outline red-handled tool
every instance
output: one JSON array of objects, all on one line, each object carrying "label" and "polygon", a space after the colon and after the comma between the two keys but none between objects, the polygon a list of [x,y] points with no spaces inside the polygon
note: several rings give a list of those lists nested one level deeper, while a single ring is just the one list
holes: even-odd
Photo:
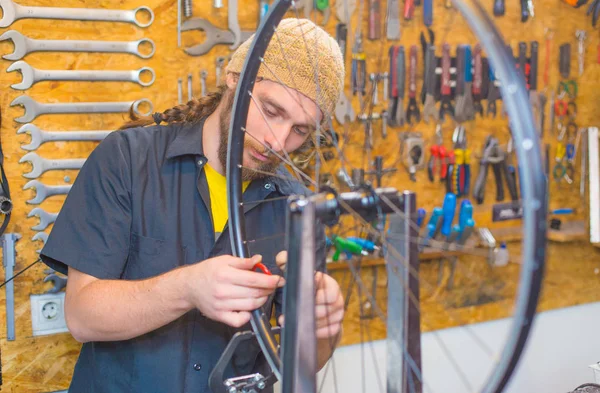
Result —
[{"label": "red-handled tool", "polygon": [[259,271],[263,273],[268,275],[272,275],[271,271],[263,264],[263,263],[259,262],[255,264],[252,269],[257,272]]}]

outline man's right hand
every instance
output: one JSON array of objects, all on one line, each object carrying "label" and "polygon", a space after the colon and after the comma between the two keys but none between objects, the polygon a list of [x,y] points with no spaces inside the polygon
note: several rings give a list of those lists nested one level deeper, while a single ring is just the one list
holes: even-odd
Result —
[{"label": "man's right hand", "polygon": [[193,265],[186,267],[186,281],[188,297],[191,303],[207,317],[234,327],[239,327],[250,321],[252,311],[262,306],[275,289],[284,285],[284,278],[275,274],[271,276],[263,273],[253,272],[252,267],[263,259],[259,254],[247,259],[226,255],[209,259]]}]

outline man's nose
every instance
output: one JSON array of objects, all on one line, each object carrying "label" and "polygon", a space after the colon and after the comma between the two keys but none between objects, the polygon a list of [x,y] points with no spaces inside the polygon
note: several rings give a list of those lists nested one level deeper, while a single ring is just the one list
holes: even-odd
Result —
[{"label": "man's nose", "polygon": [[269,146],[276,151],[281,151],[284,149],[285,143],[291,131],[291,127],[288,123],[283,123],[270,127],[267,131],[265,137],[265,143]]}]

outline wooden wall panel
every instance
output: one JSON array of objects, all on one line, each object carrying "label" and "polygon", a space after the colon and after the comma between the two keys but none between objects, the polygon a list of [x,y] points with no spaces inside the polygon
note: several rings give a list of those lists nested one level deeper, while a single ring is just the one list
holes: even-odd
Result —
[{"label": "wooden wall panel", "polygon": [[[24,202],[33,196],[33,191],[21,191],[27,180],[20,175],[30,170],[28,164],[18,164],[25,152],[19,146],[28,141],[27,135],[15,135],[20,125],[12,120],[22,114],[22,109],[8,106],[15,97],[26,94],[41,102],[125,101],[146,98],[152,100],[155,110],[162,111],[177,104],[177,78],[184,79],[184,98],[187,97],[186,80],[188,73],[193,73],[195,94],[200,91],[199,73],[203,68],[209,71],[209,87],[215,87],[215,57],[230,54],[227,46],[217,47],[204,57],[190,57],[177,47],[176,26],[176,1],[147,0],[97,1],[68,0],[59,4],[66,7],[89,7],[131,9],[143,5],[152,7],[156,21],[148,28],[142,29],[126,24],[96,22],[21,20],[4,30],[15,29],[32,38],[66,39],[136,40],[144,37],[152,39],[156,45],[156,53],[150,60],[144,60],[131,55],[115,54],[35,53],[24,58],[31,66],[42,69],[111,69],[128,70],[150,65],[158,75],[152,87],[143,88],[132,83],[88,82],[43,82],[22,93],[8,87],[20,79],[17,73],[0,73],[2,124],[1,133],[5,158],[5,166],[12,190],[14,210],[8,231],[23,235],[17,246],[17,272],[35,261],[41,244],[30,240],[34,233],[30,228],[37,223],[37,218],[26,218],[32,207]],[[67,334],[32,338],[29,295],[45,292],[50,286],[42,282],[44,265],[38,264],[15,280],[17,341],[7,342],[4,333],[0,342],[4,375],[3,392],[45,392],[67,388],[80,345]],[[597,86],[600,69],[596,62],[598,35],[592,29],[583,9],[575,10],[558,1],[536,0],[536,17],[523,25],[518,19],[518,3],[508,3],[506,16],[496,20],[507,41],[515,50],[519,40],[540,40],[540,68],[544,63],[544,36],[546,27],[554,31],[549,89],[555,89],[559,77],[557,72],[559,43],[571,42],[573,46],[572,75],[580,83],[578,124],[593,125],[598,121],[597,103],[599,94]],[[91,115],[46,115],[33,121],[41,130],[90,130],[115,129],[126,119],[124,114]],[[434,25],[437,46],[446,41],[454,46],[460,43],[477,43],[457,11],[445,9],[442,2],[435,2]],[[419,172],[417,184],[410,182],[406,173],[400,165],[397,174],[386,179],[386,185],[417,190],[419,205],[428,208],[442,203],[443,187],[427,182],[425,172]],[[505,141],[508,135],[506,120],[479,119],[466,125],[471,149],[477,153],[485,136],[492,133]],[[45,144],[36,152],[46,158],[85,158],[97,144],[61,142]],[[580,207],[576,186],[551,183],[551,207]],[[369,72],[386,69],[387,49],[390,43],[365,40]],[[227,24],[227,7],[216,11],[208,0],[194,3],[194,16],[208,18],[214,25],[224,28]],[[588,31],[585,75],[577,79],[575,30],[583,28]],[[402,23],[403,33],[400,43],[408,47],[418,43],[418,35],[423,30],[421,11],[418,7],[414,21]],[[383,154],[388,165],[397,160],[399,146],[395,132],[409,129],[392,129],[386,143],[376,143],[374,154]],[[258,1],[241,0],[239,10],[241,28],[252,29],[257,25]],[[65,176],[75,179],[77,171],[46,172],[40,180],[49,185],[65,184]],[[48,212],[57,212],[65,198],[53,197],[40,206]],[[201,33],[184,33],[182,39],[183,46],[193,45],[205,36]],[[421,123],[412,130],[422,132],[427,142],[431,141],[434,125]],[[359,146],[349,150],[348,160],[359,166],[362,153]],[[485,210],[477,209],[476,219],[480,225],[488,225],[488,205]],[[355,125],[350,128],[353,140],[361,147],[362,127]],[[54,6],[58,5],[48,0],[31,0],[25,5]],[[359,16],[357,11],[352,20],[348,53],[351,49],[352,35]],[[10,42],[0,42],[0,53],[10,53],[12,49]],[[447,144],[454,126],[447,122],[443,128]],[[5,332],[5,309],[0,306],[0,331]],[[326,29],[334,35],[336,20],[333,14]],[[0,68],[6,70],[11,62],[0,59]],[[363,33],[367,31],[367,11],[363,15]],[[477,172],[477,165],[472,165],[473,178]],[[4,303],[4,291],[0,291],[0,302]],[[358,111],[359,104],[355,98],[353,107]],[[486,195],[493,196],[491,185]],[[548,143],[553,137],[546,133]]]}]

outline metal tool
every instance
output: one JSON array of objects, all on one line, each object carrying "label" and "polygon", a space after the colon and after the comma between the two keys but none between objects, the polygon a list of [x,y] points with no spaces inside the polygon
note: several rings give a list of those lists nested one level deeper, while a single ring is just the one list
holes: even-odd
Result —
[{"label": "metal tool", "polygon": [[44,283],[49,282],[51,282],[54,286],[45,292],[46,294],[53,293],[57,293],[59,292],[66,287],[67,283],[67,277],[64,277],[59,275],[55,273],[50,273],[45,277],[43,281]]},{"label": "metal tool", "polygon": [[26,201],[26,203],[31,204],[40,204],[49,197],[57,195],[67,195],[71,189],[72,185],[68,185],[48,186],[44,184],[37,180],[32,180],[23,185],[23,190],[25,190],[33,188],[36,192],[35,197],[31,199]]},{"label": "metal tool", "polygon": [[[68,8],[56,7],[22,6],[15,3],[11,0],[0,0],[0,7],[3,15],[0,21],[0,27],[4,28],[9,26],[15,21],[21,19],[47,19],[70,20],[93,21],[104,21],[132,23],[140,27],[147,27],[151,25],[154,19],[153,11],[149,7],[143,6],[137,8],[133,10],[112,10],[101,8]],[[137,19],[138,13],[145,12],[149,14],[149,20],[144,23]]]},{"label": "metal tool", "polygon": [[388,97],[388,125],[393,127],[396,126],[403,126],[406,120],[406,114],[404,110],[403,102],[405,90],[405,57],[404,46],[391,46],[389,50],[390,68],[390,78],[391,87],[388,92],[389,96]]},{"label": "metal tool", "polygon": [[381,21],[380,4],[380,0],[368,0],[368,36],[368,40],[379,40],[381,37]]},{"label": "metal tool", "polygon": [[193,10],[193,4],[192,0],[183,0],[183,7],[184,15],[186,18],[190,18],[192,16]]},{"label": "metal tool", "polygon": [[341,124],[345,124],[346,121],[354,122],[356,118],[356,114],[352,106],[351,102],[342,90],[339,98],[334,109],[334,114],[337,121]]},{"label": "metal tool", "polygon": [[[473,114],[472,105],[472,96],[468,95],[471,102],[467,103],[467,90],[470,94],[471,85],[468,89],[466,85],[467,61],[467,45],[460,45],[457,47],[456,64],[456,87],[455,92],[456,102],[454,115],[457,122],[462,123],[470,119]],[[469,104],[472,108],[466,108]],[[468,71],[470,73],[470,67]]]},{"label": "metal tool", "polygon": [[399,0],[388,0],[387,7],[386,20],[387,18],[386,27],[386,38],[389,40],[399,40],[401,37],[401,29],[400,20],[399,16],[400,12]]},{"label": "metal tool", "polygon": [[578,54],[579,76],[583,75],[584,70],[585,48],[585,41],[587,37],[587,33],[583,30],[577,30],[576,33],[576,37],[578,40]]},{"label": "metal tool", "polygon": [[494,0],[493,8],[493,12],[494,16],[503,16],[505,13],[505,0]]},{"label": "metal tool", "polygon": [[187,84],[188,94],[188,101],[190,101],[193,99],[192,84],[192,73],[188,74]]},{"label": "metal tool", "polygon": [[[155,52],[155,45],[153,41],[147,38],[143,38],[135,41],[105,41],[83,40],[41,40],[28,38],[21,33],[15,30],[9,30],[0,35],[0,41],[12,40],[14,47],[14,53],[1,56],[7,60],[19,60],[30,53],[43,51],[46,52],[89,52],[112,53],[126,53],[133,54],[145,59],[151,58]],[[140,51],[140,46],[147,44],[151,46],[150,52],[145,54]]]},{"label": "metal tool", "polygon": [[[230,49],[236,42],[236,37],[234,32],[230,29],[219,29],[206,19],[200,18],[192,18],[183,22],[181,26],[181,32],[194,31],[199,31],[204,32],[205,38],[203,42],[186,48],[184,48],[185,53],[191,56],[200,56],[206,54],[216,45],[230,45]],[[239,30],[239,40],[244,41],[251,37],[254,31],[245,31]]]},{"label": "metal tool", "polygon": [[466,120],[475,120],[475,109],[472,89],[473,83],[472,55],[472,54],[470,45],[464,45],[465,57],[464,80],[464,91],[462,103],[461,111],[464,115]]},{"label": "metal tool", "polygon": [[361,28],[358,26],[355,35],[355,42],[352,51],[351,74],[351,78],[352,94],[355,95],[358,93],[362,104],[362,98],[366,92],[366,56],[363,50]]},{"label": "metal tool", "polygon": [[436,125],[435,138],[433,145],[430,148],[430,157],[428,161],[427,167],[428,171],[428,177],[430,182],[434,182],[436,173],[439,167],[439,181],[445,181],[447,174],[447,152],[443,144],[443,138],[441,124]]},{"label": "metal tool", "polygon": [[409,100],[406,111],[406,118],[409,124],[413,124],[413,122],[420,123],[421,116],[419,108],[417,102],[416,98],[417,92],[416,80],[417,66],[417,52],[418,50],[416,45],[412,45],[410,50],[409,57]]},{"label": "metal tool", "polygon": [[564,43],[559,48],[559,70],[561,75],[564,79],[568,79],[570,76],[571,54],[571,47],[570,43]]},{"label": "metal tool", "polygon": [[242,34],[238,18],[238,0],[228,0],[228,29],[233,33],[234,41],[229,47],[230,50],[235,50],[242,42]]},{"label": "metal tool", "polygon": [[538,70],[538,62],[539,44],[536,40],[531,43],[531,49],[528,81],[530,102],[537,118],[536,126],[537,126],[538,135],[542,136],[543,134],[544,111],[545,101],[545,96],[539,94],[537,90]]},{"label": "metal tool", "polygon": [[[17,90],[25,90],[29,88],[34,84],[41,81],[109,81],[132,82],[138,83],[142,86],[149,86],[153,84],[155,80],[155,73],[153,69],[149,67],[144,67],[137,70],[127,71],[79,70],[40,70],[32,67],[24,61],[20,60],[15,62],[8,67],[7,72],[19,71],[22,76],[22,82],[10,86]],[[142,81],[141,77],[144,72],[150,73],[151,77],[147,82]]]},{"label": "metal tool", "polygon": [[404,19],[408,21],[413,19],[414,16],[415,2],[414,0],[405,0],[404,7],[403,15]]},{"label": "metal tool", "polygon": [[521,10],[521,22],[525,23],[529,18],[529,11],[528,0],[520,0]]},{"label": "metal tool", "polygon": [[180,106],[183,102],[183,82],[182,78],[178,78],[178,103]]},{"label": "metal tool", "polygon": [[216,69],[216,86],[218,87],[221,82],[221,79],[222,69],[224,65],[225,61],[225,57],[221,56],[220,56],[215,59]]},{"label": "metal tool", "polygon": [[500,202],[504,200],[504,191],[502,178],[504,174],[512,201],[518,201],[518,194],[515,179],[510,172],[506,160],[506,153],[500,147],[498,140],[492,136],[488,136],[483,147],[483,153],[481,157],[479,173],[473,188],[473,196],[477,204],[482,204],[484,200],[485,188],[487,177],[488,167],[491,163],[494,174],[496,185],[496,201]]},{"label": "metal tool", "polygon": [[481,101],[483,98],[482,90],[483,80],[483,69],[482,54],[481,45],[477,44],[474,48],[473,55],[473,83],[472,87],[473,101],[473,106],[474,112],[480,114],[478,115],[483,116],[483,107]]},{"label": "metal tool", "polygon": [[218,9],[223,8],[224,5],[222,0],[213,0],[213,7]]},{"label": "metal tool", "polygon": [[21,238],[21,234],[11,233],[4,233],[2,237],[3,264],[5,273],[5,292],[7,341],[14,341],[16,337],[15,331],[14,282],[14,272],[16,252],[15,247],[15,243]]},{"label": "metal tool", "polygon": [[35,216],[40,219],[40,223],[32,227],[31,229],[37,231],[42,231],[46,229],[49,225],[53,224],[58,216],[58,213],[48,213],[41,208],[37,207],[31,210],[27,217],[29,218]]},{"label": "metal tool", "polygon": [[[33,241],[42,241],[45,246],[46,243],[48,238],[48,234],[45,232],[36,232],[32,238]],[[42,249],[38,249],[37,251],[36,249],[36,253],[40,254]]]},{"label": "metal tool", "polygon": [[17,130],[17,134],[28,133],[31,137],[31,141],[29,144],[21,145],[22,149],[30,151],[35,150],[44,143],[48,142],[65,141],[102,141],[106,136],[112,132],[107,130],[89,131],[57,131],[59,132],[41,130],[35,125],[31,123],[27,123]]},{"label": "metal tool", "polygon": [[439,119],[443,122],[446,114],[450,114],[451,117],[453,117],[455,112],[452,104],[451,97],[451,73],[450,69],[451,65],[450,49],[450,45],[447,43],[445,43],[442,48],[442,63],[441,86],[441,101],[439,113]]},{"label": "metal tool", "polygon": [[343,23],[348,24],[350,21],[351,17],[354,13],[356,9],[357,4],[357,0],[347,0],[343,1],[336,1],[335,3],[336,11],[336,15],[339,20]]},{"label": "metal tool", "polygon": [[336,26],[336,34],[335,38],[340,48],[344,62],[344,65],[346,60],[347,42],[348,42],[347,38],[348,28],[347,30],[347,25],[342,23],[338,23]]},{"label": "metal tool", "polygon": [[501,97],[493,69],[492,70],[491,65],[489,65],[489,78],[487,104],[486,115],[490,116],[491,113],[495,118],[497,114],[497,108],[496,101]]},{"label": "metal tool", "polygon": [[[96,102],[74,103],[40,103],[25,94],[16,98],[11,102],[10,106],[22,105],[24,109],[24,115],[14,119],[20,123],[27,123],[32,121],[39,116],[45,114],[68,114],[91,113],[128,113],[132,109],[137,115],[146,116],[152,114],[152,103],[146,99],[124,102]],[[139,110],[139,106],[145,103],[149,106],[148,112],[142,114]]]},{"label": "metal tool", "polygon": [[50,170],[58,170],[81,169],[86,159],[44,159],[34,152],[29,152],[22,157],[19,161],[19,163],[30,162],[32,166],[31,172],[22,175],[26,178],[32,179],[37,178],[42,174]]},{"label": "metal tool", "polygon": [[435,73],[436,65],[435,47],[433,45],[429,45],[426,50],[425,59],[425,72],[424,83],[425,97],[423,109],[423,115],[424,121],[428,123],[430,118],[433,118],[436,122],[439,121],[439,113],[436,108],[435,95],[436,87],[437,89],[436,82],[437,78]]},{"label": "metal tool", "polygon": [[207,85],[206,81],[208,74],[209,73],[205,70],[203,70],[200,72],[201,90],[201,96],[203,97],[207,95]]}]

